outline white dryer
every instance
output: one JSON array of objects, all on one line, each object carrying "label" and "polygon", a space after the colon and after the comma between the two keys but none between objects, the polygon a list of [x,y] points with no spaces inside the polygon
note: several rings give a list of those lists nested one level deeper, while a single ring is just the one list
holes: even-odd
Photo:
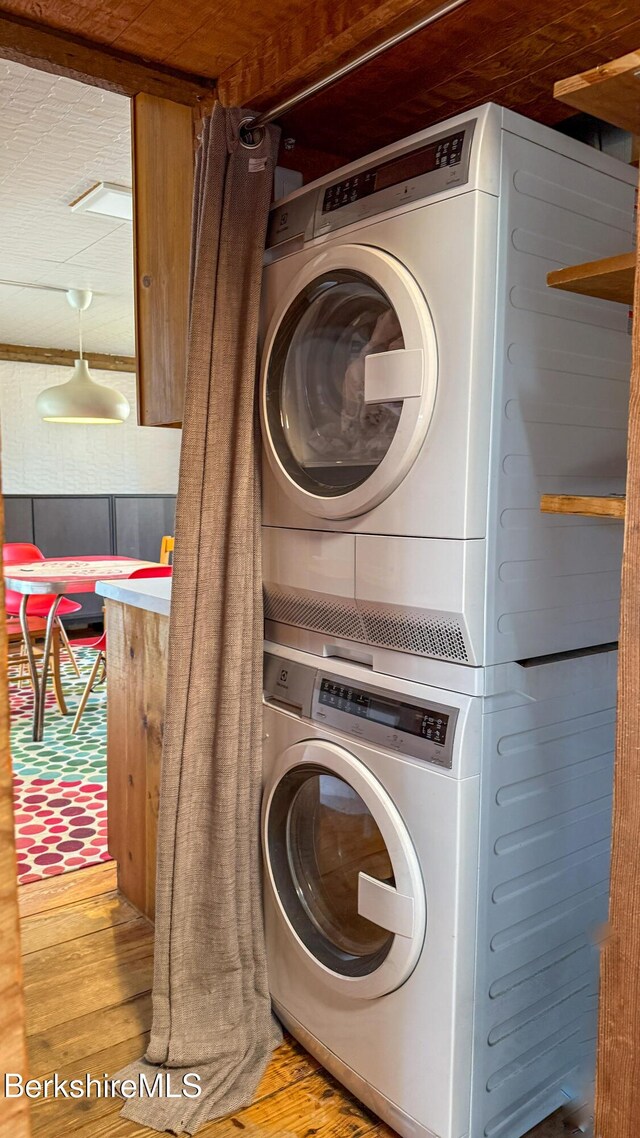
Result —
[{"label": "white dryer", "polygon": [[290,1031],[348,1088],[406,1138],[518,1138],[556,1108],[588,1102],[594,1067],[598,970],[595,930],[606,919],[617,652],[601,650],[528,667],[512,664],[484,670],[486,694],[472,697],[372,673],[364,668],[267,643],[265,650],[263,845],[265,869],[265,918],[270,987],[276,1012]]},{"label": "white dryer", "polygon": [[264,444],[264,565],[266,612],[270,639],[328,654],[355,652],[382,671],[425,679],[425,658],[485,665],[603,643],[616,638],[622,526],[608,520],[546,517],[538,510],[541,492],[611,493],[624,487],[630,341],[623,307],[547,289],[548,270],[627,250],[631,241],[635,171],[581,143],[491,104],[410,137],[296,192],[272,210],[264,281],[261,404]]}]

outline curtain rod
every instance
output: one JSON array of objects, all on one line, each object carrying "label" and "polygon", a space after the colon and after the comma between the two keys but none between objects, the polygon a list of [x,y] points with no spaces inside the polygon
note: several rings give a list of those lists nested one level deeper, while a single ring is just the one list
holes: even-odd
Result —
[{"label": "curtain rod", "polygon": [[266,125],[337,82],[362,66],[468,2],[468,0],[447,0],[421,19],[404,30],[395,34],[329,74],[313,83],[269,110],[247,119],[240,124],[240,137],[243,144],[250,148],[258,146],[262,140],[263,129]]}]

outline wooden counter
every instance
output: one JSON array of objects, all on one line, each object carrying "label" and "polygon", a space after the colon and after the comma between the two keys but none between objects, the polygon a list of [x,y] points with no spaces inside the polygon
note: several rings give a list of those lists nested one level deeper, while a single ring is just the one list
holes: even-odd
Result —
[{"label": "wooden counter", "polygon": [[104,606],[108,645],[107,710],[108,849],[118,865],[118,887],[125,897],[152,921],[155,915],[155,868],[161,756],[164,719],[169,617],[108,598]]}]

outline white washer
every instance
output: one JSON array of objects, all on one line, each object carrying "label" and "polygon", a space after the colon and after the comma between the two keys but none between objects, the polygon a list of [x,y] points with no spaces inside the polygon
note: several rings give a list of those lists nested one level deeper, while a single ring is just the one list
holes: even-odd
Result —
[{"label": "white washer", "polygon": [[275,1008],[285,1025],[333,1074],[405,1138],[518,1138],[556,1108],[588,1100],[594,1065],[598,964],[594,930],[606,919],[617,652],[605,649],[526,667],[514,664],[483,670],[485,693],[472,697],[385,676],[342,661],[322,662],[312,655],[267,643],[265,649],[263,846],[265,866],[265,917],[270,986]]},{"label": "white washer", "polygon": [[490,104],[410,137],[292,194],[272,210],[264,285],[261,409],[265,444],[264,503],[265,598],[270,639],[322,653],[356,651],[379,671],[430,680],[428,657],[481,666],[602,643],[616,639],[622,526],[608,520],[548,517],[538,510],[541,492],[612,493],[624,488],[630,341],[624,307],[547,289],[548,270],[624,251],[631,245],[635,171],[594,149]]}]

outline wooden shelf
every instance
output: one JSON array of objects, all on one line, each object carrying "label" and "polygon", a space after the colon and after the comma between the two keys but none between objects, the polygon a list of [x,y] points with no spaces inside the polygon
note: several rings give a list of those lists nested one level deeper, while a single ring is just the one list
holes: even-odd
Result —
[{"label": "wooden shelf", "polygon": [[612,301],[617,301],[632,307],[634,292],[634,283],[636,264],[636,252],[630,252],[554,271],[548,274],[547,283],[551,287]]},{"label": "wooden shelf", "polygon": [[541,511],[547,513],[580,515],[624,519],[625,513],[626,500],[624,496],[605,496],[559,495],[546,494],[541,496]]},{"label": "wooden shelf", "polygon": [[640,69],[640,49],[600,66],[557,82],[554,87],[555,98],[577,109],[635,134],[640,134],[640,78],[636,76]]}]

